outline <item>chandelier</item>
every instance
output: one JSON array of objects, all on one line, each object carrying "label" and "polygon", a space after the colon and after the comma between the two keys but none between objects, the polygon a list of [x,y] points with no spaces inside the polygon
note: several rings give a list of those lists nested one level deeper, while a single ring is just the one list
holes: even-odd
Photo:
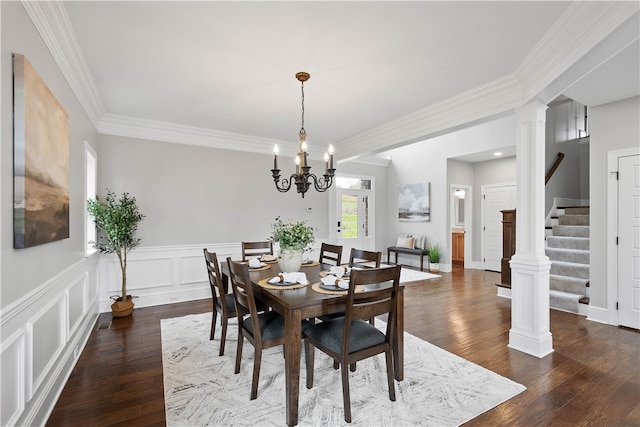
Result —
[{"label": "chandelier", "polygon": [[278,169],[278,145],[274,146],[274,165],[271,171],[276,187],[279,192],[288,192],[294,182],[298,193],[304,197],[312,184],[318,192],[323,192],[331,187],[335,171],[333,164],[333,148],[330,144],[328,150],[324,155],[325,167],[324,173],[320,178],[310,172],[311,168],[308,164],[308,147],[306,141],[306,132],[304,128],[304,82],[310,79],[310,74],[305,72],[299,72],[295,75],[297,80],[301,82],[302,108],[301,128],[299,134],[299,149],[295,161],[297,171],[288,178],[280,179],[280,169]]}]

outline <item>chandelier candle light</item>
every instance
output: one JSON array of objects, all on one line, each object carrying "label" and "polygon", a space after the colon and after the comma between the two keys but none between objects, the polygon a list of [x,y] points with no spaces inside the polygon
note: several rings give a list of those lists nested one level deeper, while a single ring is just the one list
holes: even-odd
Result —
[{"label": "chandelier candle light", "polygon": [[305,72],[297,72],[296,79],[301,82],[302,104],[302,113],[301,128],[299,134],[299,150],[295,160],[296,170],[288,179],[284,178],[280,181],[280,169],[278,169],[278,145],[274,146],[274,163],[271,171],[276,187],[279,192],[287,192],[290,188],[294,181],[298,192],[302,194],[303,199],[313,181],[313,185],[318,192],[323,192],[331,187],[335,171],[333,164],[333,148],[330,144],[328,150],[324,155],[325,167],[325,173],[319,178],[314,174],[309,173],[311,168],[308,164],[308,147],[306,141],[306,132],[304,128],[304,82],[310,79],[310,74]]}]

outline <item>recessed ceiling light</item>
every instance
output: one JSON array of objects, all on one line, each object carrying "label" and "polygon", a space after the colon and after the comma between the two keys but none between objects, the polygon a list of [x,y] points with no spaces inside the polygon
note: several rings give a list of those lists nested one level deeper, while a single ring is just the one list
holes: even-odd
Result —
[{"label": "recessed ceiling light", "polygon": [[495,152],[494,151],[493,156],[499,156],[503,155],[503,153],[499,151]]}]

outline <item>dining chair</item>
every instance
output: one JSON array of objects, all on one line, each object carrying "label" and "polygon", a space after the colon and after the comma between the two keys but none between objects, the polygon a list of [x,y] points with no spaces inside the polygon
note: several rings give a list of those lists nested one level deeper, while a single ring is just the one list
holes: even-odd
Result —
[{"label": "dining chair", "polygon": [[228,322],[228,319],[237,317],[235,302],[234,297],[232,293],[227,293],[227,290],[223,283],[216,253],[210,252],[205,248],[203,249],[212,296],[212,319],[210,335],[210,340],[214,339],[216,321],[218,313],[220,313],[222,326],[219,355],[222,356],[224,352]]},{"label": "dining chair", "polygon": [[[365,250],[352,248],[350,254],[349,263],[349,267],[370,267],[379,268],[381,263],[382,252],[369,251]],[[375,265],[369,265],[372,261]]]},{"label": "dining chair", "polygon": [[273,243],[268,241],[252,242],[246,242],[242,241],[242,261],[246,261],[251,258],[259,257],[263,255],[273,255]]},{"label": "dining chair", "polygon": [[[250,400],[257,399],[257,393],[262,355],[262,350],[280,345],[285,345],[285,327],[284,318],[274,311],[258,312],[251,281],[248,264],[233,261],[228,256],[227,261],[229,268],[231,281],[238,317],[238,336],[235,369],[234,373],[238,374],[240,370],[244,338],[253,345],[255,350],[252,382]],[[309,359],[310,351],[308,341],[304,341],[306,364],[310,363]],[[308,320],[302,320],[302,331],[312,325]]]},{"label": "dining chair", "polygon": [[[381,252],[369,251],[355,248],[351,248],[349,261],[348,265],[350,268],[354,267],[371,268],[380,268],[382,254]],[[336,313],[329,315],[325,315],[318,317],[323,321],[343,316],[345,313]],[[374,326],[375,320],[374,315],[369,320],[370,324]],[[351,368],[355,372],[355,364],[354,363]],[[334,368],[338,369],[338,365],[336,361]],[[372,261],[375,265],[369,265]]]},{"label": "dining chair", "polygon": [[[387,268],[376,268],[361,270],[352,270],[350,278],[344,317],[321,322],[306,329],[304,335],[311,346],[319,349],[339,363],[341,368],[345,422],[350,423],[352,419],[350,404],[349,371],[347,367],[359,361],[381,353],[385,354],[390,401],[395,401],[395,392],[392,353],[392,344],[394,337],[394,326],[396,319],[401,265]],[[365,321],[373,316],[388,313],[388,319],[385,333]],[[314,362],[312,356],[307,363],[307,388],[312,388]],[[381,284],[388,282],[390,286],[367,289],[366,285]],[[361,292],[354,291],[358,285],[365,286],[365,290]]]},{"label": "dining chair", "polygon": [[342,249],[343,247],[338,245],[334,245],[326,243],[322,243],[321,246],[319,258],[319,262],[322,264],[331,264],[337,266],[341,265]]}]

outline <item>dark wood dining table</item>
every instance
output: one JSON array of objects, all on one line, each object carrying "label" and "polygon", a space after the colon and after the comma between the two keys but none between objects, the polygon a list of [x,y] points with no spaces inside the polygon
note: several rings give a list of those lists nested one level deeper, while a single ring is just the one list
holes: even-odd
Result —
[{"label": "dark wood dining table", "polygon": [[[285,360],[286,396],[286,417],[288,426],[295,426],[298,421],[298,405],[299,397],[302,338],[301,323],[303,319],[344,312],[346,301],[346,296],[325,294],[313,290],[311,285],[321,281],[321,271],[329,271],[331,265],[314,263],[300,268],[306,275],[310,285],[295,289],[270,289],[259,286],[258,281],[276,276],[280,271],[278,263],[270,263],[268,269],[249,270],[255,296],[285,318],[285,342],[284,346]],[[404,300],[403,294],[404,288],[401,283],[398,299],[398,305],[393,346],[394,375],[397,381],[402,381],[404,376],[404,342],[403,338],[404,330]],[[224,282],[228,282],[229,272],[227,264],[223,262],[221,268]],[[385,285],[367,285],[368,287],[383,286],[389,286]]]}]

